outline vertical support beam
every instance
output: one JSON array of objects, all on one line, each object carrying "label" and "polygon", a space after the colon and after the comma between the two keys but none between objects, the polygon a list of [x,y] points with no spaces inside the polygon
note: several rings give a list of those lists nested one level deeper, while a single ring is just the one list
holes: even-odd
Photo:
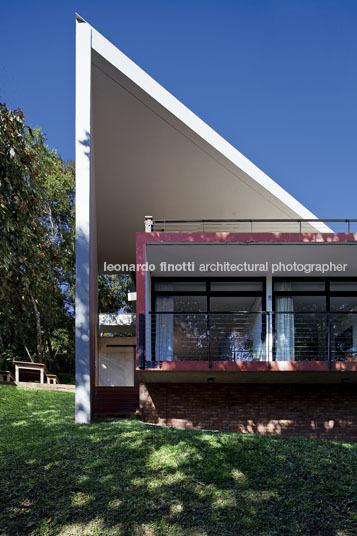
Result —
[{"label": "vertical support beam", "polygon": [[138,317],[139,317],[138,327],[139,333],[139,344],[138,348],[139,364],[139,368],[144,370],[145,366],[145,316],[143,313],[139,313]]},{"label": "vertical support beam", "polygon": [[328,367],[330,370],[331,366],[331,319],[330,312],[328,312],[327,315],[327,343],[328,349],[327,347],[328,359]]},{"label": "vertical support beam", "polygon": [[18,365],[15,365],[15,380],[17,384],[19,381],[19,369]]},{"label": "vertical support beam", "polygon": [[211,355],[211,341],[210,322],[210,312],[208,312],[207,315],[207,344],[208,342],[207,352],[208,368],[212,368]]},{"label": "vertical support beam", "polygon": [[272,309],[273,305],[272,298],[273,291],[272,276],[267,275],[266,280],[266,309],[267,313],[266,320],[266,361],[273,362],[273,326]]},{"label": "vertical support beam", "polygon": [[76,317],[75,321],[76,337],[76,378],[75,419],[76,423],[90,423],[92,413],[93,383],[93,364],[95,356],[96,332],[96,313],[95,306],[96,300],[95,237],[94,228],[95,224],[94,203],[94,178],[92,168],[91,109],[91,42],[92,34],[91,27],[77,16],[76,25]]},{"label": "vertical support beam", "polygon": [[145,222],[144,220],[145,226],[145,232],[152,232],[153,220],[152,216],[145,216]]},{"label": "vertical support beam", "polygon": [[44,371],[42,367],[40,370],[40,383],[43,384],[44,382]]}]

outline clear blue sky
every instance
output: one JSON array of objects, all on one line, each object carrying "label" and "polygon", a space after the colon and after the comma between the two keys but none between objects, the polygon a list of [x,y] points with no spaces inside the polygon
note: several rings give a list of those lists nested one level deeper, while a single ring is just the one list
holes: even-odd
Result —
[{"label": "clear blue sky", "polygon": [[173,94],[300,201],[320,217],[357,217],[357,0],[189,0],[43,1],[4,0],[1,8],[0,29],[0,98],[10,107],[21,107],[32,126],[42,126],[49,142],[66,159],[74,159],[74,109],[75,11],[79,12],[84,18]]}]

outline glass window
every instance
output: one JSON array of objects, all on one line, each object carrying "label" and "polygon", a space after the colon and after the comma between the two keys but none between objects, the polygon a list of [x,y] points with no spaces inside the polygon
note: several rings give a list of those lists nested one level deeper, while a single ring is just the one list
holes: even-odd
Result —
[{"label": "glass window", "polygon": [[325,283],[322,281],[274,281],[274,290],[279,291],[296,291],[300,292],[307,291],[318,291],[325,292]]},{"label": "glass window", "polygon": [[262,302],[262,297],[210,297],[210,347],[212,360],[235,361],[265,360],[265,318],[261,312]]},{"label": "glass window", "polygon": [[263,283],[260,281],[237,281],[239,282],[229,281],[226,282],[222,281],[211,281],[211,292],[217,291],[222,292],[236,292],[245,291],[243,292],[251,291],[258,292],[263,290]]},{"label": "glass window", "polygon": [[274,317],[275,323],[275,359],[278,361],[323,361],[327,359],[327,316],[323,313],[299,313],[289,314],[289,312],[277,312]]},{"label": "glass window", "polygon": [[225,297],[210,297],[210,312],[222,312],[257,311],[261,311],[261,307],[262,301],[261,297]]},{"label": "glass window", "polygon": [[357,297],[336,297],[332,296],[330,299],[330,310],[333,312],[357,312]]},{"label": "glass window", "polygon": [[326,311],[326,296],[276,296],[276,311],[285,312],[322,312]]},{"label": "glass window", "polygon": [[357,314],[331,314],[331,325],[332,353],[335,360],[342,361],[355,361],[357,358]]},{"label": "glass window", "polygon": [[155,283],[155,291],[163,291],[168,292],[166,291],[185,292],[206,292],[206,285],[205,281],[159,281]]},{"label": "glass window", "polygon": [[[265,341],[266,323],[264,313],[262,313],[263,293],[263,281],[215,281],[211,279],[208,287],[206,280],[188,281],[183,280],[169,281],[164,280],[154,281],[154,290],[155,310],[151,318],[151,323],[154,359],[164,361],[207,360],[209,355],[212,360],[265,360]],[[238,292],[251,293],[260,292],[260,296],[237,296],[231,295]],[[227,296],[217,296],[214,292],[224,292]],[[190,296],[190,292],[199,294]]]},{"label": "glass window", "polygon": [[330,286],[330,290],[333,291],[357,291],[357,281],[331,281]]},{"label": "glass window", "polygon": [[203,312],[207,311],[207,296],[156,296],[155,301],[155,310],[158,312]]}]

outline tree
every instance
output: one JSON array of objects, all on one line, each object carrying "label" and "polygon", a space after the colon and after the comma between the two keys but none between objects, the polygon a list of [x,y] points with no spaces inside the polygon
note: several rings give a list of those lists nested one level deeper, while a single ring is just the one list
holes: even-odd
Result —
[{"label": "tree", "polygon": [[[0,102],[0,304],[0,368],[7,367],[14,358],[31,359],[46,363],[55,372],[73,370],[74,356],[74,286],[75,258],[74,191],[75,175],[73,163],[64,161],[46,145],[45,138],[40,129],[32,129],[25,124],[24,116],[21,110],[10,110]],[[133,306],[127,302],[127,293],[134,287],[131,275],[103,275],[98,277],[98,291],[99,308],[101,312],[128,312],[133,310]]]},{"label": "tree", "polygon": [[[39,179],[38,158],[35,144],[28,143],[27,136],[32,134],[30,130],[25,127],[23,113],[19,110],[9,111],[4,104],[0,104],[0,223],[2,231],[0,239],[0,293],[1,307],[0,316],[2,343],[7,335],[14,337],[19,336],[19,322],[25,321],[30,307],[36,306],[36,302],[33,297],[33,279],[37,272],[36,268],[44,249],[44,239],[41,225],[43,192]],[[41,352],[39,340],[37,349]]]},{"label": "tree", "polygon": [[0,238],[0,298],[2,306],[0,313],[0,351],[6,362],[20,355],[25,347],[30,355],[35,353],[40,362],[54,359],[53,338],[57,328],[65,326],[68,331],[66,351],[73,351],[73,296],[74,274],[74,164],[67,164],[46,146],[43,134],[39,129],[33,130],[25,125],[23,113],[19,110],[10,111],[0,102],[0,224],[2,231]]},{"label": "tree", "polygon": [[98,276],[98,308],[101,313],[133,312],[133,306],[129,303],[127,298],[128,292],[132,291],[135,285],[132,276],[127,274],[106,274]]}]

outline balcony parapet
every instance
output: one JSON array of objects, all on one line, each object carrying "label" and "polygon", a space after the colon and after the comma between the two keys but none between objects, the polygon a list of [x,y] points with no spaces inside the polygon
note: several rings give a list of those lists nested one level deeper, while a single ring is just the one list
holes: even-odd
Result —
[{"label": "balcony parapet", "polygon": [[[166,312],[150,312],[147,318],[148,325],[146,333],[150,332],[150,362],[148,358],[149,352],[141,347],[141,357],[140,368],[163,368],[165,362],[205,362],[211,369],[215,362],[263,362],[267,363],[278,362],[325,362],[329,369],[333,363],[341,362],[357,364],[357,347],[356,342],[357,320],[357,312],[302,312],[240,311],[238,312],[200,312],[182,313]],[[139,331],[140,344],[144,346],[144,338],[145,327],[144,322]]]},{"label": "balcony parapet", "polygon": [[191,219],[187,220],[177,219],[155,219],[151,216],[145,216],[145,232],[166,232],[170,233],[181,232],[204,232],[257,233],[357,233],[357,219],[259,219]]}]

